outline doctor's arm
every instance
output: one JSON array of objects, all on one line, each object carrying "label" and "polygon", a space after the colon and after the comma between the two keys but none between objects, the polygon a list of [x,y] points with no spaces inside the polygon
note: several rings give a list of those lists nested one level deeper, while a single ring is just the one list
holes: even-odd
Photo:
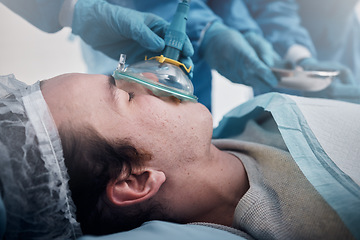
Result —
[{"label": "doctor's arm", "polygon": [[63,0],[55,1],[47,1],[25,0],[0,0],[1,4],[2,3],[12,11],[33,25],[41,30],[49,33],[53,33],[59,31],[64,27],[59,24],[59,15],[64,2]]},{"label": "doctor's arm", "polygon": [[275,52],[272,46],[263,36],[262,30],[260,28],[257,23],[252,17],[244,1],[240,0],[220,0],[209,0],[208,3],[210,7],[217,15],[221,17],[225,25],[235,29],[242,33],[243,36],[255,51],[260,59],[268,66],[271,67],[275,65],[280,60],[280,56]]},{"label": "doctor's arm", "polygon": [[260,60],[256,52],[253,48],[240,32],[225,25],[220,21],[216,21],[210,25],[203,37],[200,48],[200,53],[213,69],[215,69],[222,75],[233,82],[247,85],[253,87],[258,94],[261,93],[272,91],[277,84],[277,80],[268,66]]},{"label": "doctor's arm", "polygon": [[301,20],[298,11],[298,6],[295,0],[244,0],[252,16],[258,24],[263,32],[266,39],[272,44],[274,48],[285,60],[289,61],[295,65],[301,66],[305,70],[309,70],[332,71],[336,70],[340,72],[338,79],[345,84],[352,84],[355,82],[352,72],[347,67],[335,62],[330,62],[318,61],[316,58],[316,50],[308,32],[301,24]]},{"label": "doctor's arm", "polygon": [[[316,52],[310,36],[306,29],[301,26],[301,21],[298,15],[298,7],[295,0],[243,0],[249,10],[251,15],[261,29],[265,37],[273,46],[275,50],[279,53],[281,57],[292,57],[294,62],[301,58],[312,56],[316,56]],[[290,48],[295,46],[298,48],[294,50],[296,55],[288,56]]]},{"label": "doctor's arm", "polygon": [[[145,13],[111,4],[104,0],[72,0],[54,1],[44,0],[40,1],[32,0],[0,0],[7,7],[40,29],[46,32],[55,32],[60,30],[64,27],[71,27],[74,34],[79,36],[94,49],[100,51],[114,59],[119,59],[120,53],[130,54],[133,59],[143,59],[146,55],[150,56],[155,53],[161,52],[165,48],[164,36],[169,23],[157,15],[149,13]],[[186,57],[193,55],[193,50],[190,41],[187,39],[184,46],[182,54]]]}]

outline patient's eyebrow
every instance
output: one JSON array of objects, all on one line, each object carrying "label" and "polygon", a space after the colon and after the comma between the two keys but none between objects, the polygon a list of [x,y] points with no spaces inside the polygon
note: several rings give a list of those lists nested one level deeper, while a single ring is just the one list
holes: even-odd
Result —
[{"label": "patient's eyebrow", "polygon": [[108,75],[108,81],[109,85],[114,86],[116,86],[115,80],[113,76],[112,75]]},{"label": "patient's eyebrow", "polygon": [[115,83],[115,79],[110,75],[108,77],[108,84],[110,93],[111,101],[115,103],[116,101],[116,90],[117,88]]}]

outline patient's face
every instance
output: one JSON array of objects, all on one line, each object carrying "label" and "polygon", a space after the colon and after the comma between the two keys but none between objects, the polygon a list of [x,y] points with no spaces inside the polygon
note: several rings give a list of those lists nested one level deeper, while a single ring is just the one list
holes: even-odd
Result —
[{"label": "patient's face", "polygon": [[184,148],[186,153],[192,155],[190,159],[195,159],[197,154],[203,154],[211,144],[212,126],[211,114],[204,106],[198,103],[185,102],[181,103],[170,98],[160,98],[155,96],[148,90],[139,84],[122,81],[118,82],[116,87],[114,80],[110,77],[103,75],[71,74],[66,74],[46,81],[42,86],[42,91],[57,126],[71,122],[73,126],[80,126],[91,125],[103,136],[108,139],[125,138],[129,139],[136,147],[141,148],[149,152],[156,158],[179,160],[184,159]]}]

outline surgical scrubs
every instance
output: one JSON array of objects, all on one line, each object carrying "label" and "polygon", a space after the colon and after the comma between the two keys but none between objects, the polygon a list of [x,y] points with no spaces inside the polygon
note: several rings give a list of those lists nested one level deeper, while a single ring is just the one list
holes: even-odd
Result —
[{"label": "surgical scrubs", "polygon": [[[209,23],[222,18],[226,24],[242,32],[253,31],[264,35],[274,46],[277,52],[284,56],[289,47],[295,44],[305,46],[316,58],[316,50],[320,60],[333,60],[341,62],[352,69],[358,81],[360,81],[360,27],[359,20],[355,14],[354,7],[358,0],[347,0],[340,3],[336,0],[321,0],[317,1],[309,0],[285,0],[192,0],[188,17],[187,32],[194,46],[195,52],[193,59],[195,65],[193,82],[195,90],[195,95],[199,97],[199,101],[211,110],[211,69],[204,59],[197,52],[203,32]],[[59,14],[63,1],[9,0],[0,0],[4,4],[12,10],[40,29],[47,32],[55,32],[63,28],[58,23]],[[165,1],[155,0],[151,1],[117,0],[108,0],[108,2],[141,11],[152,12],[170,21],[175,11],[178,1],[172,0]],[[82,45],[84,59],[88,67],[88,73],[112,74],[117,65],[117,60],[111,59],[99,52],[95,51],[84,43]],[[313,39],[315,47],[311,40],[310,35]],[[300,15],[296,15],[298,10]]]},{"label": "surgical scrubs", "polygon": [[273,44],[274,49],[282,56],[286,56],[287,51],[294,45],[300,45],[306,47],[314,57],[322,61],[336,61],[341,63],[348,67],[353,71],[356,80],[360,83],[360,20],[356,13],[355,8],[359,1],[357,0],[346,0],[340,2],[336,0],[257,0],[238,0],[228,1],[232,6],[223,6],[221,1],[215,0],[210,1],[211,7],[224,21],[228,25],[242,32],[249,31],[254,31],[258,33],[263,34],[266,39]]}]

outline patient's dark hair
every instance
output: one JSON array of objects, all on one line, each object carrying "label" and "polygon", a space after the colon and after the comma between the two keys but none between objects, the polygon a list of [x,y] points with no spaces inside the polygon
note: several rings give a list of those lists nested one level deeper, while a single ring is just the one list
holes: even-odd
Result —
[{"label": "patient's dark hair", "polygon": [[86,127],[76,128],[67,123],[66,127],[59,127],[59,133],[61,138],[66,166],[70,177],[69,186],[72,193],[72,197],[77,209],[76,211],[77,219],[80,223],[84,234],[92,234],[96,235],[107,234],[132,229],[139,226],[146,221],[156,219],[161,219],[158,214],[162,215],[159,207],[157,203],[149,203],[123,208],[113,206],[108,200],[106,196],[106,186],[111,179],[115,179],[122,171],[129,175],[133,167],[140,166],[143,162],[151,160],[151,155],[138,150],[126,140],[109,140],[102,137],[94,128]]}]

